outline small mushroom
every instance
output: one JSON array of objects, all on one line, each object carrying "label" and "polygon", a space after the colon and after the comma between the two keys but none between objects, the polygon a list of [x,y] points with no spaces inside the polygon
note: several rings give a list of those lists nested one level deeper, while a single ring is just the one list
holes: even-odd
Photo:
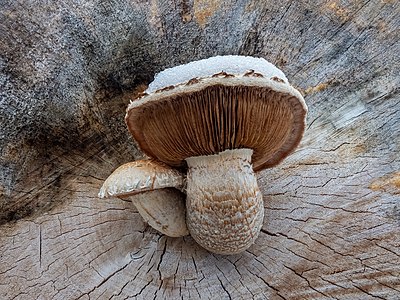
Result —
[{"label": "small mushroom", "polygon": [[185,196],[181,191],[183,184],[183,175],[178,171],[158,162],[150,160],[141,160],[122,165],[113,172],[106,180],[100,190],[99,197],[103,198],[117,196],[128,196],[136,207],[139,213],[148,224],[165,235],[173,237],[179,237],[189,234],[186,224],[185,215],[185,204],[184,200]]},{"label": "small mushroom", "polygon": [[[253,244],[259,233],[263,223],[264,209],[262,197],[254,171],[275,166],[294,150],[299,143],[304,132],[307,107],[301,94],[289,84],[283,72],[264,59],[240,56],[219,56],[168,69],[158,74],[147,90],[148,95],[131,103],[128,107],[125,119],[129,130],[141,148],[147,155],[172,167],[187,167],[186,214],[188,228],[193,238],[202,246],[212,252],[223,254],[235,254],[243,251]],[[247,70],[251,70],[263,76],[243,76]],[[175,89],[154,92],[174,84]],[[283,83],[268,79],[275,76],[282,78]],[[199,82],[192,82],[188,85],[181,84],[197,77]]]}]

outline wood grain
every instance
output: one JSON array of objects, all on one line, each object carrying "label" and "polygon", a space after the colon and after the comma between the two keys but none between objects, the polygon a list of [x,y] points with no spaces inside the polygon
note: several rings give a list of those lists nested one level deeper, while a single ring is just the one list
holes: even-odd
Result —
[{"label": "wood grain", "polygon": [[[398,182],[400,169],[400,125],[399,60],[400,5],[398,1],[210,1],[92,1],[78,2],[70,0],[50,2],[33,1],[2,1],[0,5],[0,123],[0,193],[0,254],[0,299],[7,299],[308,299],[400,299],[400,191]],[[259,185],[264,197],[265,217],[262,232],[254,245],[242,255],[220,256],[211,254],[201,248],[190,238],[166,238],[144,224],[129,202],[116,199],[100,200],[96,195],[104,179],[122,163],[143,157],[127,132],[123,119],[128,100],[144,89],[156,72],[168,67],[217,54],[240,54],[264,57],[282,69],[292,83],[304,92],[309,109],[307,131],[298,150],[277,167],[259,172]]]}]

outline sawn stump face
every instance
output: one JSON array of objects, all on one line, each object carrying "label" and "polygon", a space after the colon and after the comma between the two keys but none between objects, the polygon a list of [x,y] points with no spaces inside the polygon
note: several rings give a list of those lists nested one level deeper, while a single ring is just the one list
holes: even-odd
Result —
[{"label": "sawn stump face", "polygon": [[[1,4],[0,116],[1,144],[0,202],[2,226],[0,232],[0,299],[175,299],[244,298],[269,299],[398,299],[400,292],[400,209],[399,198],[400,146],[399,45],[398,40],[400,7],[398,1],[354,1],[350,3],[334,1],[245,1],[233,3],[226,1],[154,1],[86,2],[80,6],[68,0],[49,3],[8,1]],[[259,238],[245,253],[235,256],[213,255],[198,246],[191,237],[175,239],[162,236],[144,224],[129,202],[117,199],[99,200],[97,194],[102,182],[117,166],[141,157],[123,122],[126,105],[151,79],[155,73],[168,67],[218,54],[238,54],[264,57],[282,69],[293,84],[303,91],[309,108],[306,133],[299,149],[277,168],[263,171],[258,176],[258,183],[264,199],[265,219]]]}]

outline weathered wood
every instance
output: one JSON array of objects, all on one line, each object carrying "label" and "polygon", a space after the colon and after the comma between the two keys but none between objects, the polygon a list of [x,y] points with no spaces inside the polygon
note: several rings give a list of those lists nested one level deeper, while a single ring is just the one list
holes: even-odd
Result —
[{"label": "weathered wood", "polygon": [[[399,60],[400,5],[398,1],[207,1],[203,0],[179,1],[4,1],[0,2],[0,118],[1,122],[0,191],[0,299],[105,299],[148,298],[297,299],[398,299],[400,295],[400,131]],[[155,73],[167,67],[218,54],[242,54],[264,57],[282,68],[290,80],[304,92],[309,108],[308,129],[299,149],[282,164],[259,174],[259,184],[264,196],[266,214],[262,233],[254,245],[242,255],[220,256],[211,254],[201,248],[190,238],[167,238],[146,226],[129,202],[117,199],[99,200],[96,194],[104,179],[120,164],[142,157],[123,124],[124,110],[133,94],[143,89]]]}]

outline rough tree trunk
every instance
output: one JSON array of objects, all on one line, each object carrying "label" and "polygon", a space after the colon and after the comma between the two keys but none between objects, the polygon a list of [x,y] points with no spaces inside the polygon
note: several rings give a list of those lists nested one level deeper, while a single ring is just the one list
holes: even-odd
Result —
[{"label": "rough tree trunk", "polygon": [[[1,123],[0,220],[0,299],[163,299],[187,298],[241,299],[400,299],[400,136],[399,56],[400,6],[397,0],[329,1],[218,1],[214,0],[84,1],[22,1],[2,0],[0,4],[0,117]],[[243,254],[231,256],[214,255],[202,249],[190,238],[168,238],[156,232],[144,223],[130,202],[117,199],[99,200],[96,193],[104,180],[118,165],[141,157],[123,122],[124,110],[131,97],[151,80],[155,73],[167,67],[218,54],[238,54],[264,57],[282,68],[292,83],[301,89],[309,106],[308,129],[299,149],[282,164],[259,173],[259,181],[265,202],[266,215],[261,235],[253,246]]]}]

